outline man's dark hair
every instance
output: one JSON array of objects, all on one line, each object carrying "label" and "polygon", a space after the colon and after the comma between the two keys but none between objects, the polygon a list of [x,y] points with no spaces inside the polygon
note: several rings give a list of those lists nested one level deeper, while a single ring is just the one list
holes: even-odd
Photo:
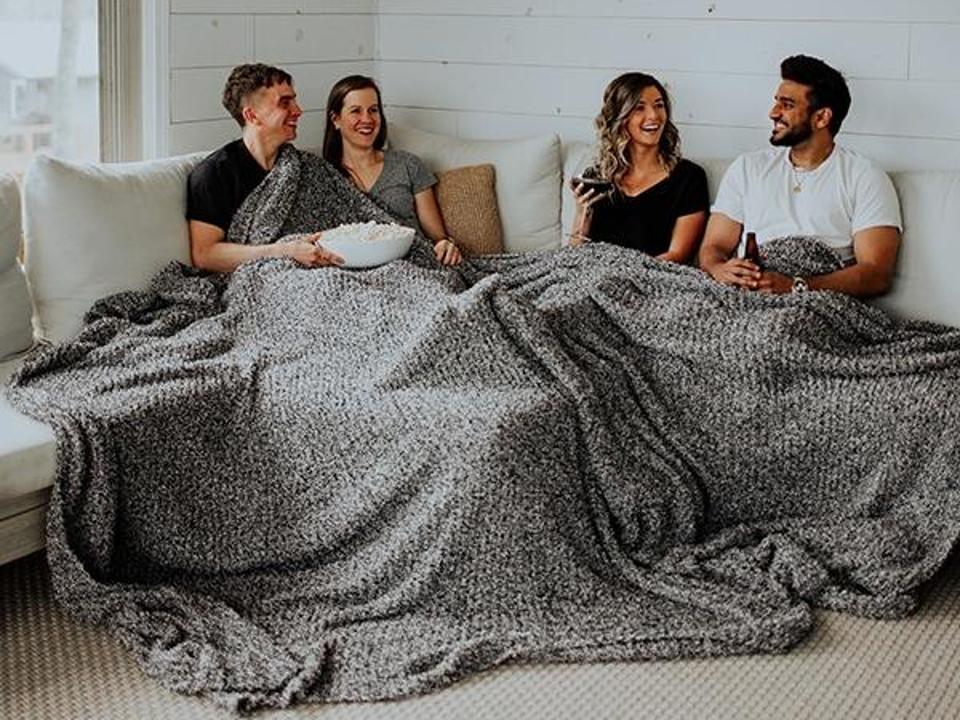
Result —
[{"label": "man's dark hair", "polygon": [[782,60],[780,68],[782,80],[792,81],[810,88],[807,97],[811,109],[815,111],[827,107],[833,112],[828,129],[833,137],[837,134],[850,108],[851,98],[847,84],[842,74],[818,58],[802,55],[795,55]]},{"label": "man's dark hair", "polygon": [[240,64],[232,69],[224,88],[222,100],[223,105],[240,126],[244,128],[243,107],[245,102],[252,94],[261,89],[284,83],[292,84],[292,76],[279,68],[260,63]]}]

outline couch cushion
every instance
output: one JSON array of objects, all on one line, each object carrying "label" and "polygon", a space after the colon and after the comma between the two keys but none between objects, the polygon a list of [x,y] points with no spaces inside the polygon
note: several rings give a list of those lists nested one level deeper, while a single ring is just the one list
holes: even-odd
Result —
[{"label": "couch cushion", "polygon": [[0,502],[35,492],[52,484],[56,467],[56,443],[52,428],[20,413],[9,404],[4,389],[8,379],[19,365],[20,361],[0,362]]},{"label": "couch cushion", "polygon": [[420,157],[432,171],[438,172],[462,166],[489,163],[495,167],[497,202],[502,223],[504,250],[510,253],[558,247],[560,235],[560,200],[558,189],[561,174],[559,138],[555,135],[516,140],[471,140],[390,125],[390,146],[410,152]]},{"label": "couch cushion", "polygon": [[436,196],[447,232],[455,239],[461,251],[468,256],[503,253],[502,225],[497,205],[495,169],[490,163],[451,169],[437,173]]},{"label": "couch cushion", "polygon": [[21,237],[21,211],[19,190],[13,176],[3,174],[0,178],[0,360],[29,348],[33,344],[32,307],[23,269],[18,259]]},{"label": "couch cushion", "polygon": [[185,218],[186,176],[203,155],[197,154],[154,161],[123,164],[80,164],[38,155],[28,169],[24,187],[26,266],[38,320],[38,333],[56,342],[72,336],[80,327],[82,316],[96,299],[121,290],[140,288],[171,259],[189,262],[189,243]]},{"label": "couch cushion", "polygon": [[934,321],[960,327],[960,284],[956,280],[957,269],[960,265],[960,244],[956,240],[960,219],[960,171],[904,171],[891,174],[901,205],[904,229],[893,288],[890,293],[876,301],[880,306],[901,317]]},{"label": "couch cushion", "polygon": [[729,159],[718,159],[714,158],[706,159],[700,159],[690,158],[703,168],[707,176],[708,188],[709,194],[711,201],[715,198],[719,185],[727,169],[733,160]]}]

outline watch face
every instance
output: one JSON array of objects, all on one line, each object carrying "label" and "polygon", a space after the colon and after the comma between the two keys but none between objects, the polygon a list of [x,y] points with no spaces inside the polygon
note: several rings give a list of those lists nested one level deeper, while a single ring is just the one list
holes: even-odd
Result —
[{"label": "watch face", "polygon": [[793,292],[803,292],[808,290],[808,285],[804,278],[800,277],[795,277],[793,280]]}]

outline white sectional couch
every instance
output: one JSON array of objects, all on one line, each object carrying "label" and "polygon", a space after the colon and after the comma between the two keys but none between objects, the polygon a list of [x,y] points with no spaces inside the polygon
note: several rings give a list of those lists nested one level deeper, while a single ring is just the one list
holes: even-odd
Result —
[{"label": "white sectional couch", "polygon": [[[184,211],[186,176],[202,155],[197,154],[149,162],[117,165],[82,165],[39,157],[28,171],[23,190],[23,227],[29,296],[16,251],[20,241],[20,198],[12,178],[0,179],[0,380],[5,382],[33,341],[31,314],[37,342],[66,339],[79,328],[83,313],[98,296],[142,285],[170,259],[188,261],[189,253]],[[569,178],[589,161],[590,148],[583,143],[563,144],[557,136],[510,141],[469,141],[395,126],[391,131],[392,145],[418,154],[436,171],[486,162],[496,166],[498,200],[507,252],[526,252],[558,247],[572,217],[573,201],[566,188]],[[960,264],[960,242],[956,240],[960,219],[960,170],[893,172],[906,226],[894,292],[876,302],[898,315],[960,326],[960,285],[952,279]],[[0,564],[42,548],[44,512],[55,470],[56,443],[49,428],[16,412],[0,394]],[[713,192],[728,160],[703,161]]]},{"label": "white sectional couch", "polygon": [[[43,424],[21,415],[10,407],[4,394],[0,393],[0,563],[28,554],[44,546],[43,523],[55,462],[55,441],[51,430]],[[21,202],[19,189],[11,176],[0,177],[0,383],[5,383],[18,364],[17,356],[30,348],[34,342],[31,320],[32,311],[30,295],[18,253],[21,236]]]}]

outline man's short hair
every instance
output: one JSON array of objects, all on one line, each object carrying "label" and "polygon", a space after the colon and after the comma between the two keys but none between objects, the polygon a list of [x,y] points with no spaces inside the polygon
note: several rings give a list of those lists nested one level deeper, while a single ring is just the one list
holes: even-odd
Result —
[{"label": "man's short hair", "polygon": [[278,68],[261,63],[240,64],[231,71],[224,88],[222,100],[223,105],[240,126],[244,128],[243,108],[245,103],[252,94],[261,89],[284,83],[292,84],[292,78],[290,74]]},{"label": "man's short hair", "polygon": [[834,136],[837,134],[850,108],[851,98],[848,86],[842,74],[818,58],[802,55],[797,55],[786,58],[780,64],[781,79],[795,82],[808,87],[808,101],[812,110],[828,107],[833,111],[828,131]]}]

